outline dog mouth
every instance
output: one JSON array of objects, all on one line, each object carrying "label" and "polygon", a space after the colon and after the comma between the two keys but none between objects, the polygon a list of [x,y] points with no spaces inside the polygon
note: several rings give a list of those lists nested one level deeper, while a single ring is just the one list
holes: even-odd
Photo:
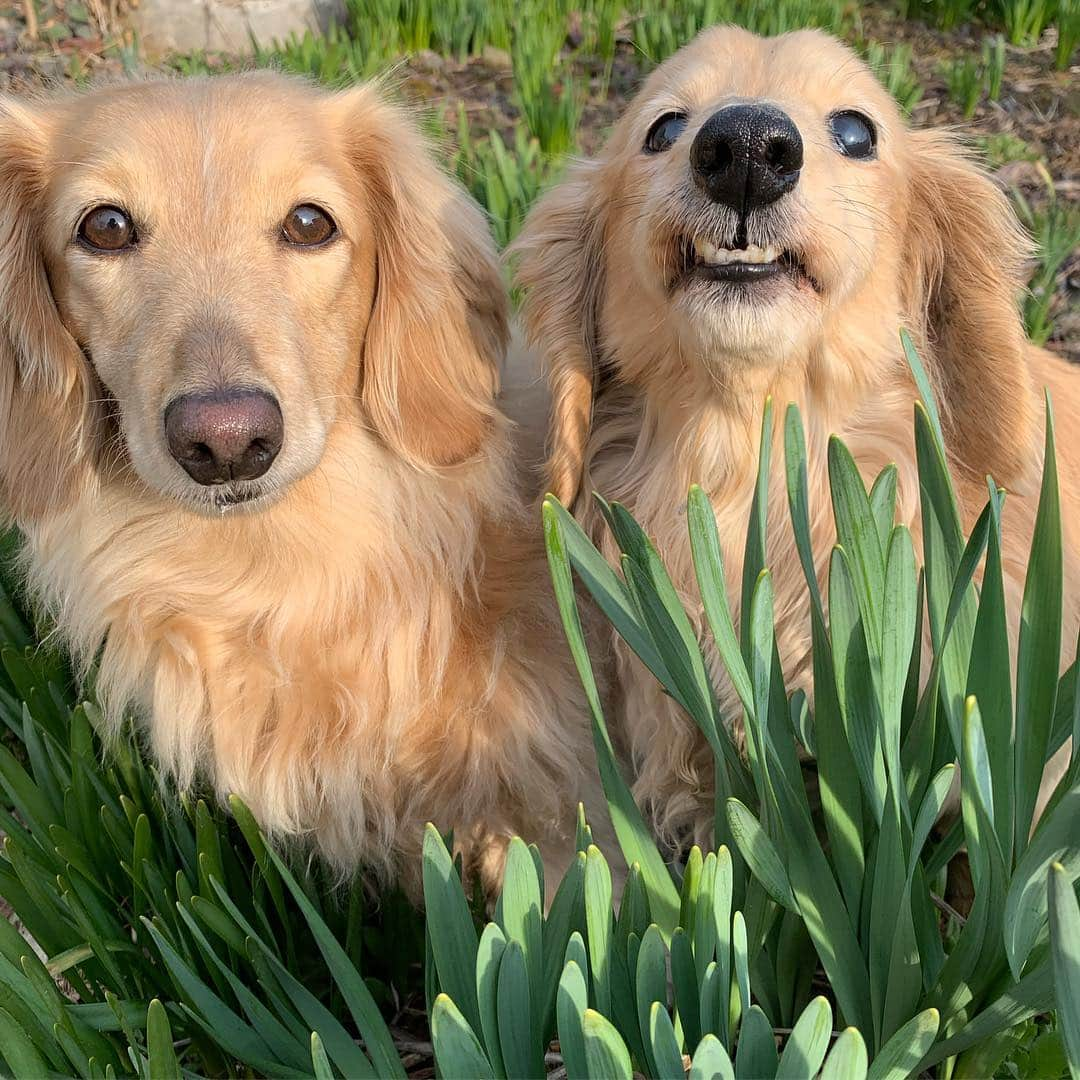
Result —
[{"label": "dog mouth", "polygon": [[207,491],[206,511],[213,515],[225,516],[237,512],[252,512],[272,501],[271,491],[266,487],[242,482],[237,484],[228,484],[216,485]]},{"label": "dog mouth", "polygon": [[673,289],[703,282],[742,286],[740,293],[749,294],[769,282],[789,281],[798,286],[807,286],[817,291],[817,285],[797,252],[770,243],[764,246],[749,244],[744,237],[736,237],[732,246],[717,245],[705,236],[686,237],[680,246],[680,265],[673,284]]}]

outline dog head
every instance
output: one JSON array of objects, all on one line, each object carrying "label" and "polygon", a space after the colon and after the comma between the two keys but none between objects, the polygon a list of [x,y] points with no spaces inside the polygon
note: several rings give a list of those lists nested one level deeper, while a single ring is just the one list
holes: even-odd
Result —
[{"label": "dog head", "polygon": [[331,96],[279,75],[261,73],[216,79],[128,84],[40,102],[0,98],[0,504],[19,518],[32,518],[70,495],[71,486],[114,477],[139,484],[152,496],[201,513],[266,505],[318,466],[335,423],[372,429],[385,448],[425,470],[451,466],[477,455],[494,420],[495,375],[506,337],[505,292],[482,216],[461,191],[437,170],[409,117],[370,86]]},{"label": "dog head", "polygon": [[[582,163],[537,205],[518,244],[518,282],[526,288],[525,318],[531,336],[548,358],[554,395],[550,482],[564,500],[576,494],[599,375],[633,386],[646,395],[688,384],[730,402],[772,390],[778,379],[825,380],[872,387],[882,355],[899,356],[896,333],[904,324],[933,355],[934,376],[946,393],[971,393],[974,407],[992,410],[1016,391],[1023,335],[1015,303],[1024,243],[1002,194],[939,132],[910,132],[889,95],[855,54],[828,35],[806,30],[766,40],[734,27],[717,27],[703,33],[654,72],[619,121],[598,159]],[[828,348],[846,339],[842,360]]]}]

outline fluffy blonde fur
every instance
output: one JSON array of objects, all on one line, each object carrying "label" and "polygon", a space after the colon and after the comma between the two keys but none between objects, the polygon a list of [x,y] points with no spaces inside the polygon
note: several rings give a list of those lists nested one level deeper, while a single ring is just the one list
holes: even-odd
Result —
[{"label": "fluffy blonde fur", "polygon": [[[595,803],[587,722],[551,604],[536,526],[513,492],[506,425],[495,405],[497,374],[507,339],[505,292],[482,215],[433,164],[409,117],[369,86],[333,96],[273,74],[229,78],[136,84],[29,102],[0,97],[0,504],[23,528],[27,579],[85,670],[98,661],[96,686],[113,729],[130,707],[143,715],[153,752],[183,788],[206,776],[220,793],[238,792],[273,836],[307,836],[344,872],[361,862],[415,886],[424,821],[454,829],[465,854],[489,883],[499,875],[505,839],[514,832],[541,843],[555,879],[572,845],[575,802]],[[179,392],[236,384],[266,387],[280,400],[286,430],[284,447],[267,476],[231,486],[244,505],[193,483],[166,452],[163,406]],[[120,205],[138,222],[140,245],[122,255],[89,255],[76,241],[76,225],[88,206]],[[280,221],[303,201],[328,209],[341,235],[320,249],[291,250],[280,240]]]},{"label": "fluffy blonde fur", "polygon": [[[948,448],[969,525],[986,501],[986,474],[1009,490],[1003,522],[1007,603],[1018,612],[1041,474],[1043,385],[1052,391],[1059,432],[1080,423],[1080,381],[1061,360],[1027,343],[1017,308],[1026,243],[1002,194],[943,131],[910,131],[867,67],[846,46],[811,30],[764,40],[734,27],[707,30],[653,73],[617,125],[598,159],[581,163],[534,208],[518,245],[518,283],[527,289],[523,316],[531,339],[546,358],[553,394],[549,484],[613,555],[603,522],[582,491],[623,501],[654,538],[701,634],[705,635],[683,511],[689,484],[701,483],[715,507],[729,584],[739,582],[763,402],[771,394],[780,420],[787,402],[799,404],[807,431],[811,523],[818,575],[823,583],[834,536],[826,468],[828,436],[835,431],[846,441],[867,483],[890,461],[898,466],[898,516],[920,542],[919,493],[912,433],[914,388],[899,347],[899,328],[911,330],[943,404]],[[795,252],[811,280],[789,280],[762,299],[733,299],[706,283],[678,285],[680,261],[694,236],[732,247],[734,216],[703,198],[690,177],[689,148],[700,125],[728,102],[760,99],[785,110],[800,130],[806,155],[797,187],[768,210],[749,215],[749,240]],[[711,754],[693,726],[625,647],[618,648],[626,730],[639,768],[637,791],[670,835],[707,834],[711,821]],[[809,687],[810,643],[806,590],[787,517],[780,421],[776,423],[768,510],[779,650],[789,685]],[[1058,445],[1066,550],[1065,648],[1072,649],[1080,619],[1080,450],[1066,437]],[[855,108],[872,118],[879,136],[876,160],[856,161],[840,156],[826,127],[829,114]],[[673,110],[688,114],[687,127],[667,153],[642,154],[644,136],[656,118]],[[706,651],[729,718],[740,714],[711,641]],[[738,619],[737,587],[730,598]]]}]

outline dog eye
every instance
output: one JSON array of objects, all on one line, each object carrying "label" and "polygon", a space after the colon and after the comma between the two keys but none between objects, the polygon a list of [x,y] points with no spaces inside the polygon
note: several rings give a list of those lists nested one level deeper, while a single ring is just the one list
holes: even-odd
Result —
[{"label": "dog eye", "polygon": [[647,134],[643,149],[647,153],[660,153],[670,148],[687,125],[688,118],[685,113],[665,113],[655,121]]},{"label": "dog eye", "polygon": [[114,206],[100,206],[89,211],[83,218],[78,226],[77,237],[83,246],[94,251],[107,252],[119,252],[133,247],[138,239],[132,222],[125,212]]},{"label": "dog eye", "polygon": [[866,159],[874,156],[876,145],[876,131],[871,121],[860,113],[853,111],[844,111],[833,114],[829,119],[829,127],[838,148],[845,156],[857,159]]},{"label": "dog eye", "polygon": [[336,226],[328,214],[319,207],[309,204],[301,204],[290,211],[282,225],[282,233],[287,242],[295,246],[312,247],[322,245],[334,237],[337,232]]}]

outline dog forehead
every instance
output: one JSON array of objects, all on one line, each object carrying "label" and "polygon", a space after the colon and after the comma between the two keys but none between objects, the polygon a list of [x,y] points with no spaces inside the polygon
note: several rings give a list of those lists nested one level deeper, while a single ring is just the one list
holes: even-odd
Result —
[{"label": "dog forehead", "polygon": [[840,99],[877,98],[881,90],[864,62],[842,42],[819,30],[803,30],[766,38],[732,25],[708,28],[661,65],[646,83],[641,97],[643,102],[668,101],[690,107],[711,103],[726,97],[765,98],[777,101],[794,101],[831,107]]},{"label": "dog forehead", "polygon": [[140,186],[153,182],[166,190],[209,178],[239,188],[277,174],[289,177],[312,165],[332,172],[340,155],[317,91],[281,76],[261,75],[137,83],[102,89],[69,101],[52,143],[56,165],[111,179],[122,179]]}]

